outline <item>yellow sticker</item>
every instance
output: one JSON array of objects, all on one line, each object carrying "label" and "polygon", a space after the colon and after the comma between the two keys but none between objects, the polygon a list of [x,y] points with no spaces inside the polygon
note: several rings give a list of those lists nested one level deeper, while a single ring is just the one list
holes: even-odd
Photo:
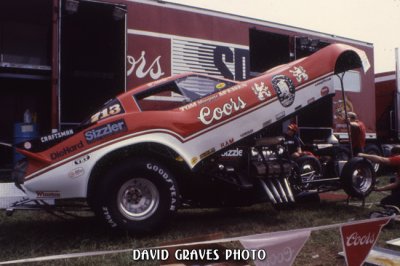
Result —
[{"label": "yellow sticker", "polygon": [[184,160],[181,156],[177,156],[175,159],[176,161],[183,162]]},{"label": "yellow sticker", "polygon": [[222,82],[220,84],[219,82],[216,86],[216,89],[220,90],[221,89],[225,88],[226,84]]},{"label": "yellow sticker", "polygon": [[208,150],[201,154],[200,157],[201,160],[216,152],[216,149],[214,148],[212,148]]},{"label": "yellow sticker", "polygon": [[193,157],[191,160],[192,165],[194,165],[198,162],[198,158],[197,157]]}]

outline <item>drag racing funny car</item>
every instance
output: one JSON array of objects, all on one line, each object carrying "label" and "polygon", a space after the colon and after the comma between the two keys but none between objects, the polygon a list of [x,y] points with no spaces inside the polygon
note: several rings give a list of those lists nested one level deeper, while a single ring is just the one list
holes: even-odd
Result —
[{"label": "drag racing funny car", "polygon": [[343,44],[332,44],[309,56],[274,68],[254,78],[240,82],[191,73],[169,77],[130,90],[109,101],[80,125],[75,128],[44,136],[17,144],[17,150],[26,157],[17,163],[13,173],[15,184],[25,195],[26,200],[10,204],[9,211],[24,207],[30,202],[39,202],[43,200],[54,200],[56,208],[58,200],[79,199],[85,200],[94,212],[112,227],[134,232],[152,231],[163,226],[179,208],[242,206],[269,201],[277,207],[295,204],[297,198],[311,190],[322,191],[321,187],[334,189],[343,188],[350,196],[365,197],[370,193],[375,181],[374,172],[369,162],[357,157],[341,165],[338,177],[326,177],[314,166],[315,158],[303,157],[299,163],[287,156],[284,139],[268,135],[268,128],[323,98],[334,95],[333,76],[351,69],[368,69],[366,54],[357,49]]}]

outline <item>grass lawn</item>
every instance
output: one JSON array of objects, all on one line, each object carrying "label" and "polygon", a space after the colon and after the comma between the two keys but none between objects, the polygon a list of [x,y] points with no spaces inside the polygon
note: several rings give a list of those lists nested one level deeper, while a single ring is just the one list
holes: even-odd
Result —
[{"label": "grass lawn", "polygon": [[[385,195],[374,191],[366,200],[366,204],[363,208],[360,201],[351,200],[348,206],[343,196],[343,191],[334,192],[334,197],[324,197],[321,203],[304,203],[291,210],[276,211],[271,204],[260,204],[249,207],[222,209],[193,209],[180,210],[172,223],[162,231],[152,235],[136,237],[125,234],[116,234],[103,227],[90,212],[78,213],[79,217],[73,217],[65,216],[61,219],[53,216],[43,211],[16,211],[13,216],[7,217],[4,212],[0,213],[0,262],[10,260],[70,253],[111,250],[119,250],[155,246],[175,240],[215,234],[225,237],[234,237],[261,233],[320,226],[358,220],[367,219],[370,212],[379,208],[369,203],[377,203]],[[342,250],[339,228],[313,231],[310,237],[296,259],[295,265],[345,265],[345,260],[337,254]],[[118,254],[48,261],[28,264],[31,265],[159,265],[158,261],[153,261],[145,263],[132,261],[130,252]],[[396,223],[384,228],[376,245],[387,248],[385,241],[400,237],[400,224]]]}]

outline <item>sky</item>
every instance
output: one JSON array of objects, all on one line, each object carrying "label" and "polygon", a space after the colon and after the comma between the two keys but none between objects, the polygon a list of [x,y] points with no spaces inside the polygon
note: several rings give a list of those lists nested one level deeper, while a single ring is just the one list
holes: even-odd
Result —
[{"label": "sky", "polygon": [[395,70],[395,47],[400,48],[400,0],[335,0],[331,1],[323,0],[165,0],[171,2],[229,13],[297,27],[326,33],[370,43],[374,44],[375,73],[378,73]]}]

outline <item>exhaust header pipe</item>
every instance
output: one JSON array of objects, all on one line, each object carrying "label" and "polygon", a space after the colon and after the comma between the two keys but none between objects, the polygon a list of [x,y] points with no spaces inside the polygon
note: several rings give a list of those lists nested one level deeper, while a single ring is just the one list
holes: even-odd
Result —
[{"label": "exhaust header pipe", "polygon": [[262,186],[271,202],[274,204],[283,204],[293,202],[291,203],[295,202],[295,200],[287,178],[282,178],[284,179],[280,179],[270,180],[272,179],[264,180],[260,180]]}]

